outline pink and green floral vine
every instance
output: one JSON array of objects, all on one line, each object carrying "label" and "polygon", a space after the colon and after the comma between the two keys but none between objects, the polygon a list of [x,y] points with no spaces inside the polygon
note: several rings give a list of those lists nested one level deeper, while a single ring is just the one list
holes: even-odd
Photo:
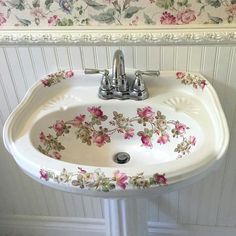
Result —
[{"label": "pink and green floral vine", "polygon": [[100,191],[104,192],[108,192],[112,190],[119,189],[125,190],[127,187],[131,187],[141,189],[147,188],[155,186],[167,185],[167,179],[164,174],[155,173],[150,177],[144,177],[144,173],[140,173],[134,176],[130,176],[118,170],[115,171],[112,177],[107,177],[99,168],[93,172],[88,172],[82,168],[78,167],[78,173],[70,173],[64,168],[60,174],[55,174],[55,172],[46,170],[41,168],[39,172],[41,179],[47,181],[51,180],[58,183],[67,183],[80,188],[81,189],[87,189]]},{"label": "pink and green floral vine", "polygon": [[41,80],[41,84],[42,83],[44,87],[51,87],[51,86],[61,82],[61,81],[66,79],[71,78],[74,76],[74,72],[70,70],[71,71],[61,71],[47,75],[47,77],[45,79]]},{"label": "pink and green floral vine", "polygon": [[[77,115],[74,119],[66,121],[62,120],[57,120],[55,123],[48,127],[52,132],[46,134],[42,131],[39,135],[39,140],[41,144],[38,146],[38,150],[44,154],[56,159],[61,159],[62,156],[61,151],[66,149],[65,148],[62,143],[62,137],[67,135],[73,130],[75,136],[78,140],[86,145],[90,145],[94,144],[98,147],[102,147],[108,143],[112,142],[112,136],[116,133],[121,135],[125,140],[131,140],[136,134],[140,139],[141,146],[148,148],[152,148],[155,145],[164,145],[171,141],[171,139],[177,139],[181,141],[173,151],[178,153],[182,156],[190,153],[191,147],[196,145],[196,138],[193,136],[186,137],[186,133],[189,127],[177,120],[168,120],[164,114],[159,110],[154,113],[153,109],[149,106],[137,109],[137,115],[133,117],[127,117],[122,113],[113,110],[113,116],[110,120],[107,115],[105,115],[100,106],[87,107],[89,115],[81,114]],[[141,130],[135,130],[135,123],[140,125],[144,128]],[[109,126],[104,124],[104,122],[108,122]]]},{"label": "pink and green floral vine", "polygon": [[195,75],[188,73],[181,72],[177,72],[176,74],[176,78],[182,81],[180,82],[186,85],[192,85],[195,89],[200,88],[203,90],[207,84],[205,79],[201,79],[201,78]]}]

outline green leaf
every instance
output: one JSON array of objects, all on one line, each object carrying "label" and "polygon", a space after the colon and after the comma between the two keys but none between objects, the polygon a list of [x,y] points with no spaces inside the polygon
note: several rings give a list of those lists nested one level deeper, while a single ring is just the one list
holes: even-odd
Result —
[{"label": "green leaf", "polygon": [[115,8],[117,12],[121,13],[121,6],[119,5],[117,0],[116,0],[113,2],[112,3]]},{"label": "green leaf", "polygon": [[148,15],[144,13],[145,24],[150,24],[154,25],[157,23],[153,21]]},{"label": "green leaf", "polygon": [[206,0],[206,3],[216,8],[220,7],[221,5],[221,4],[220,0]]},{"label": "green leaf", "polygon": [[29,26],[31,23],[32,22],[26,19],[18,18],[16,15],[17,20],[22,24],[25,26]]},{"label": "green leaf", "polygon": [[110,9],[104,13],[100,13],[99,15],[91,15],[91,19],[92,18],[97,21],[102,23],[111,24],[115,21],[114,14],[115,9],[114,11],[114,9]]},{"label": "green leaf", "polygon": [[236,0],[231,0],[231,4],[236,4]]},{"label": "green leaf", "polygon": [[102,5],[102,4],[95,2],[97,1],[91,0],[84,0],[84,1],[88,6],[92,7],[97,10],[101,10],[107,7],[105,6],[107,5]]},{"label": "green leaf", "polygon": [[140,7],[132,6],[128,8],[125,10],[125,16],[123,17],[127,18],[130,18],[135,14],[141,9],[143,8]]},{"label": "green leaf", "polygon": [[54,1],[55,0],[45,0],[45,5],[47,10],[49,10],[51,6]]},{"label": "green leaf", "polygon": [[212,23],[217,24],[219,24],[223,22],[223,19],[219,17],[211,16],[208,12],[208,16]]},{"label": "green leaf", "polygon": [[18,0],[12,1],[14,0],[10,1],[7,1],[8,4],[14,8],[22,11],[23,9],[24,11],[25,7],[24,0]]},{"label": "green leaf", "polygon": [[35,7],[33,8],[40,7],[40,0],[33,0],[32,2],[32,6]]},{"label": "green leaf", "polygon": [[174,0],[156,0],[156,5],[160,7],[161,8],[167,9],[171,8],[174,4]]}]

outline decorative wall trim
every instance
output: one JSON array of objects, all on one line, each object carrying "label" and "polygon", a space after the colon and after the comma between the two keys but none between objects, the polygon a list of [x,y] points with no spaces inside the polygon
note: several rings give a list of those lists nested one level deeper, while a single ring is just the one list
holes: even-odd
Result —
[{"label": "decorative wall trim", "polygon": [[[56,235],[61,236],[70,233],[70,235],[75,234],[90,236],[108,236],[106,230],[105,221],[104,219],[86,218],[64,217],[37,216],[19,215],[12,215],[10,216],[0,216],[0,229],[1,235],[8,235],[15,236],[22,235],[26,236],[35,235]],[[236,236],[236,227],[217,227],[213,226],[191,225],[183,225],[171,224],[159,222],[148,222],[149,236],[167,236],[171,235],[180,236],[186,235],[191,236],[197,235],[212,236],[220,236],[224,235],[231,236]]]},{"label": "decorative wall trim", "polygon": [[170,45],[174,43],[178,45],[203,45],[236,44],[236,27],[225,27],[223,28],[210,26],[210,28],[190,28],[178,27],[178,29],[174,28],[161,28],[157,29],[149,28],[138,28],[134,30],[131,30],[127,28],[122,28],[116,27],[116,29],[109,28],[99,29],[87,28],[89,29],[70,28],[57,30],[55,29],[32,29],[28,30],[24,29],[4,29],[0,31],[0,45],[66,45],[70,44],[83,45],[154,45]]}]

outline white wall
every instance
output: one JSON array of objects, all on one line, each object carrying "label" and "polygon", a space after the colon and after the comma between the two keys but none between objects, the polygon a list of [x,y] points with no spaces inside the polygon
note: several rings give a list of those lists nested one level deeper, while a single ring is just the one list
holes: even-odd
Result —
[{"label": "white wall", "polygon": [[[210,80],[218,93],[224,110],[226,114],[231,134],[231,140],[228,152],[225,160],[218,172],[210,174],[207,178],[185,189],[165,195],[155,199],[147,201],[149,218],[150,228],[158,226],[157,222],[165,222],[161,225],[189,224],[186,235],[200,225],[213,226],[213,228],[207,227],[206,233],[223,226],[228,227],[228,235],[235,235],[236,215],[236,93],[236,46],[182,46],[150,47],[130,47],[119,47],[124,51],[126,62],[126,67],[133,67],[141,69],[182,70],[200,72]],[[18,168],[11,157],[5,150],[1,139],[0,146],[0,235],[62,235],[56,229],[58,225],[64,225],[65,231],[79,217],[79,222],[89,224],[88,229],[95,227],[98,233],[94,234],[89,231],[83,231],[82,236],[93,235],[100,235],[98,230],[100,226],[101,236],[104,229],[104,216],[102,200],[79,196],[61,192],[42,186],[23,174]],[[4,122],[9,114],[20,101],[29,87],[44,75],[60,69],[79,69],[87,67],[108,68],[111,64],[113,52],[118,47],[78,47],[74,46],[68,47],[22,47],[0,47],[0,129],[2,129]],[[37,222],[46,228],[45,232],[34,229]],[[24,231],[28,227],[23,227],[27,221],[31,222],[32,229],[28,232]],[[47,226],[49,221],[56,227],[49,230]],[[165,234],[165,227],[162,227],[164,235],[172,235],[173,231]],[[14,227],[22,227],[16,231]],[[74,235],[71,230],[69,235]],[[43,218],[39,216],[48,216]]]}]

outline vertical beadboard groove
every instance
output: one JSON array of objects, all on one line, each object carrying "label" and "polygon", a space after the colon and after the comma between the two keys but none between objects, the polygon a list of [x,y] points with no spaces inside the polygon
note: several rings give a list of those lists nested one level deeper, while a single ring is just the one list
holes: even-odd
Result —
[{"label": "vertical beadboard groove", "polygon": [[16,53],[18,62],[20,67],[21,72],[23,77],[23,79],[25,90],[27,90],[29,86],[29,84],[27,82],[26,78],[26,74],[23,67],[22,62],[20,55],[19,50],[18,48],[15,48]]},{"label": "vertical beadboard groove", "polygon": [[18,104],[20,100],[20,97],[18,93],[17,94],[16,86],[16,82],[12,72],[12,69],[10,65],[8,56],[5,48],[3,48],[3,51],[7,65],[9,74],[11,79],[12,85],[13,83],[13,87],[17,100]]}]

